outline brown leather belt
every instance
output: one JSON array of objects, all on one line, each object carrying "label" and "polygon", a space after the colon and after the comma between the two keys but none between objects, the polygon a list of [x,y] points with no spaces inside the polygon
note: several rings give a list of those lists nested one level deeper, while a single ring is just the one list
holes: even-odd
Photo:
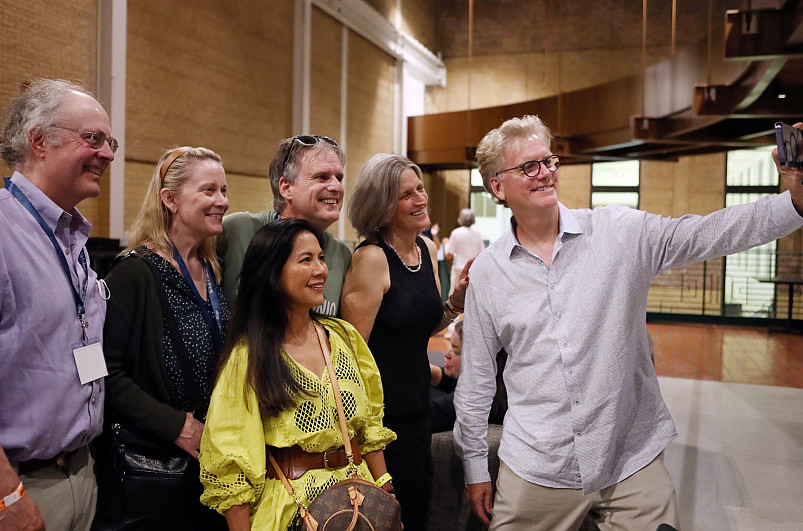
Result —
[{"label": "brown leather belt", "polygon": [[[307,453],[300,446],[296,445],[291,447],[280,448],[267,446],[282,471],[288,479],[297,479],[309,470],[318,469],[334,470],[346,466],[348,462],[344,447],[329,450],[319,453]],[[356,437],[350,440],[353,453],[353,463],[358,466],[362,461]],[[266,476],[271,479],[279,479],[273,467],[268,462]]]},{"label": "brown leather belt", "polygon": [[64,451],[49,459],[35,459],[19,462],[13,462],[17,467],[19,474],[30,474],[40,470],[51,466],[66,471],[69,465],[70,460],[77,450],[71,451]]}]

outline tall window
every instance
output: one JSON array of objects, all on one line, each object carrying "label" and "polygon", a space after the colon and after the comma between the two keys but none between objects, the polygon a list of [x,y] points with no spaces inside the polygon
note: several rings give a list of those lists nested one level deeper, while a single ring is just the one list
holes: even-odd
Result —
[{"label": "tall window", "polygon": [[640,161],[621,161],[592,164],[591,185],[591,208],[611,204],[619,204],[633,208],[639,207]]},{"label": "tall window", "polygon": [[482,178],[477,168],[471,170],[470,207],[474,212],[475,216],[475,229],[479,230],[485,240],[492,243],[508,230],[511,214],[511,210],[495,203],[489,193],[484,190]]},{"label": "tall window", "polygon": [[[726,257],[725,262],[724,309],[727,314],[755,317],[772,317],[776,314],[774,284],[759,282],[758,278],[775,276],[777,266],[777,242],[773,241],[765,245]],[[728,153],[727,162],[725,197],[725,206],[754,202],[762,196],[776,194],[779,190],[779,176],[770,155],[773,145],[756,149],[732,151]]]}]

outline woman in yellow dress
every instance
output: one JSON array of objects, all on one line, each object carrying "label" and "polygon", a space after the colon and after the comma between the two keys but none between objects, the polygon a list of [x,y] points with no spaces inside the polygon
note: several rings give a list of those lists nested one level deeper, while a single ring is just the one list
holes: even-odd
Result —
[{"label": "woman in yellow dress", "polygon": [[231,324],[201,442],[201,479],[205,489],[200,501],[225,515],[230,529],[284,530],[293,519],[297,506],[267,461],[266,447],[277,461],[305,506],[328,487],[350,476],[331,385],[316,330],[321,325],[328,336],[350,435],[361,456],[357,468],[359,476],[393,492],[383,457],[383,449],[396,435],[383,426],[383,391],[376,363],[360,334],[344,320],[316,317],[310,310],[322,303],[327,270],[322,253],[323,236],[304,219],[282,219],[265,226],[254,237],[244,259],[239,287],[232,311]]}]

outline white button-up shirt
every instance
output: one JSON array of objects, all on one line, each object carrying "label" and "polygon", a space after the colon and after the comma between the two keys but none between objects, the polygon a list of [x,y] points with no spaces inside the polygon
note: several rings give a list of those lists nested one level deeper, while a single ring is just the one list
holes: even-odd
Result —
[{"label": "white button-up shirt", "polygon": [[554,246],[551,267],[519,244],[512,229],[478,257],[471,268],[466,304],[461,371],[454,401],[457,415],[454,433],[464,461],[467,484],[489,481],[486,437],[488,413],[495,390],[496,354],[503,347],[509,355],[504,374],[509,403],[498,457],[524,480],[548,487],[582,489],[587,494],[615,484],[649,464],[678,434],[663,399],[650,357],[646,324],[647,295],[652,279],[662,271],[737,252],[777,239],[803,226],[787,192],[750,204],[730,207],[707,216],[664,217],[615,205],[588,210],[571,210],[559,204],[559,232]]}]

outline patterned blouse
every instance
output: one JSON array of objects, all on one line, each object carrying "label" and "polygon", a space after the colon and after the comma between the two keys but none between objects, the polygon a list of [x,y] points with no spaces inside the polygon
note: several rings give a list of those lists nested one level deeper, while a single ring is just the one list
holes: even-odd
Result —
[{"label": "patterned blouse", "polygon": [[[215,351],[211,334],[188,283],[179,271],[157,253],[149,253],[145,257],[156,265],[168,298],[168,302],[177,323],[202,398],[207,402],[211,396],[214,373],[219,356]],[[180,401],[178,405],[186,411],[192,411],[194,406],[190,400],[180,363],[165,321],[163,339],[163,353],[165,366],[169,380]],[[213,282],[220,301],[220,318],[219,327],[224,340],[229,318],[229,311],[221,287]],[[206,304],[212,316],[214,314],[208,293]]]}]

